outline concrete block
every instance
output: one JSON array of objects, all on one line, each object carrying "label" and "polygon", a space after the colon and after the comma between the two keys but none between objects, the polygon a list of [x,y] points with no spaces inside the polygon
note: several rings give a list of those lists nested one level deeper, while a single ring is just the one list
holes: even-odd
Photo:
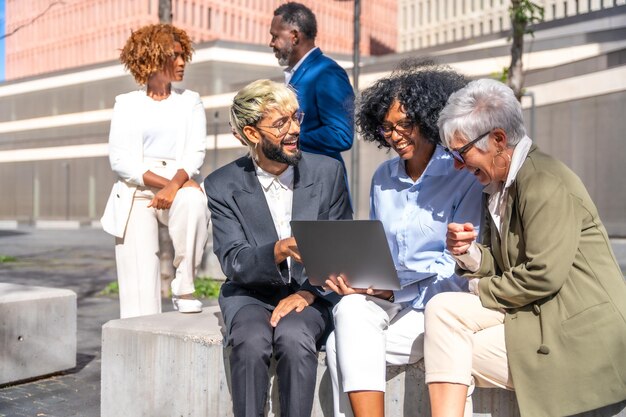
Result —
[{"label": "concrete block", "polygon": [[[228,352],[222,345],[223,325],[218,307],[208,307],[198,314],[183,315],[177,312],[127,319],[110,321],[103,326],[101,404],[101,417],[135,416],[166,417],[233,417],[229,385]],[[424,383],[423,363],[407,366],[388,366],[387,378],[386,415],[393,417],[421,417],[431,415],[427,389]],[[474,392],[474,417],[520,417],[514,392],[497,389],[478,389]],[[332,390],[323,352],[318,355],[317,385],[312,417],[332,417]],[[266,417],[280,416],[277,386],[275,372],[271,371],[271,385]],[[577,417],[626,417],[626,401],[623,406],[601,413],[587,413]]]},{"label": "concrete block", "polygon": [[0,220],[0,230],[16,230],[18,227],[18,222],[15,220]]},{"label": "concrete block", "polygon": [[76,321],[77,315],[76,294],[70,290],[12,284],[0,283],[0,385],[49,374],[76,367]]},{"label": "concrete block", "polygon": [[35,223],[35,228],[41,229],[58,230],[72,230],[80,228],[80,222],[73,220],[37,220]]},{"label": "concrete block", "polygon": [[156,315],[110,321],[103,326],[102,337],[101,406],[101,417],[138,416],[164,417],[232,416],[232,407],[224,370],[221,325],[221,314],[217,307],[206,307],[202,313],[195,314],[165,313]]}]

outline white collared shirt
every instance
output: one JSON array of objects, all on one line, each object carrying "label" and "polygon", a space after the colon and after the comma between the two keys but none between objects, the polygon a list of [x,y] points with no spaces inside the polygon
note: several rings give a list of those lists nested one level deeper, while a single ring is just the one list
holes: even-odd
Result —
[{"label": "white collared shirt", "polygon": [[284,72],[285,80],[285,84],[289,84],[290,81],[292,77],[295,72],[301,65],[304,61],[311,53],[317,49],[319,49],[318,47],[314,47],[309,51],[292,67],[288,67],[283,70]]},{"label": "white collared shirt", "polygon": [[[505,183],[499,182],[490,184],[482,191],[489,194],[488,203],[488,207],[490,215],[501,237],[502,233],[501,227],[502,223],[502,218],[506,209],[508,192],[524,162],[532,145],[532,141],[528,136],[524,136],[514,149],[508,174]],[[475,272],[479,269],[482,259],[480,251],[474,241],[470,246],[467,253],[455,257],[459,265],[468,271]]]},{"label": "white collared shirt", "polygon": [[[294,180],[294,170],[293,166],[289,166],[284,172],[277,176],[271,174],[264,170],[255,163],[255,170],[269,208],[272,218],[279,240],[291,237],[291,229],[290,224],[292,213],[293,192]],[[290,256],[287,260],[290,269],[291,264]]]}]

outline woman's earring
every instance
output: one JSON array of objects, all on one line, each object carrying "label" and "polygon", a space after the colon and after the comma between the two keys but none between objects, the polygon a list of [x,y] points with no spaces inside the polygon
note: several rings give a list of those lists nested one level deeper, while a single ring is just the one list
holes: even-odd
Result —
[{"label": "woman's earring", "polygon": [[[509,154],[505,152],[502,148],[499,148],[496,154],[496,155],[493,156],[492,160],[492,164],[495,169],[508,171],[509,168],[511,163],[511,158]],[[501,160],[501,164],[499,167],[496,162],[499,158]]]}]

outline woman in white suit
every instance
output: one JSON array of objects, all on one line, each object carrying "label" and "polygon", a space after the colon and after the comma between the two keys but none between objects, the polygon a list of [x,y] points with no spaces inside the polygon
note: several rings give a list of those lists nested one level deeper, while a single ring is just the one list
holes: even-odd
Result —
[{"label": "woman in white suit", "polygon": [[198,93],[189,90],[172,88],[172,81],[182,81],[186,63],[190,61],[193,50],[190,39],[184,31],[168,24],[156,24],[145,26],[133,32],[121,52],[120,60],[142,88],[116,97],[109,138],[109,156],[112,169],[118,177],[108,201],[102,221],[104,230],[116,237],[116,258],[120,297],[120,314],[122,318],[161,313],[161,303],[158,223],[167,225],[174,248],[175,277],[171,285],[174,307],[181,312],[200,312],[203,305],[194,296],[193,280],[207,239],[209,216],[205,195],[201,187],[200,169],[204,161],[206,132],[205,112]]}]

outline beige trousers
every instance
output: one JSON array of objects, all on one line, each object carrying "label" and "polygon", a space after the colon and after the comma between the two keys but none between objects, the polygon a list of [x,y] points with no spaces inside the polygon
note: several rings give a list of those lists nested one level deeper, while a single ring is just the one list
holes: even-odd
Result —
[{"label": "beige trousers", "polygon": [[482,387],[496,387],[513,390],[513,384],[509,373],[504,336],[504,313],[483,307],[478,296],[468,293],[450,292],[436,295],[428,302],[425,312],[425,324],[424,355],[426,372],[425,383],[446,382],[467,385],[469,389],[465,412],[466,417],[472,415],[471,395],[475,386]]},{"label": "beige trousers", "polygon": [[209,215],[206,197],[202,191],[190,187],[180,188],[169,210],[159,210],[147,207],[154,196],[154,191],[149,187],[137,187],[124,237],[116,239],[115,248],[119,289],[121,318],[161,313],[161,283],[159,254],[158,223],[167,226],[174,248],[174,257],[175,277],[171,284],[172,294],[177,295],[192,293],[195,291],[193,282],[197,268],[201,261],[208,234]]}]

